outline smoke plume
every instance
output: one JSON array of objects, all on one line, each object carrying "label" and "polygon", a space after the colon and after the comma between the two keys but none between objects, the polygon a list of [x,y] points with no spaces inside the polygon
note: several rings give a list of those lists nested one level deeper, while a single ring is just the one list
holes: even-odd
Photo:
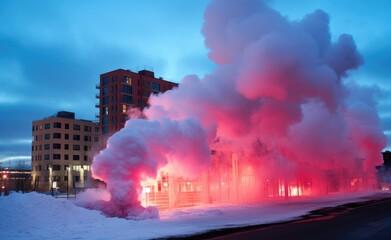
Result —
[{"label": "smoke plume", "polygon": [[376,87],[365,87],[356,82],[345,80],[347,75],[364,63],[351,35],[340,35],[333,43],[329,29],[329,16],[321,9],[309,14],[299,21],[291,22],[262,1],[252,0],[239,1],[231,0],[213,0],[205,11],[202,32],[205,38],[205,44],[209,51],[208,57],[218,65],[213,71],[201,79],[193,74],[185,77],[176,89],[150,97],[150,106],[142,112],[148,119],[129,119],[124,128],[110,138],[106,149],[96,156],[93,165],[93,176],[106,182],[111,198],[102,208],[108,215],[126,217],[138,216],[143,210],[138,199],[141,189],[140,181],[146,177],[155,178],[160,167],[169,166],[173,174],[194,177],[210,168],[210,150],[227,150],[244,152],[246,156],[263,163],[266,169],[264,174],[272,174],[276,171],[285,174],[316,174],[319,169],[349,167],[359,159],[365,166],[366,172],[373,172],[375,164],[380,162],[381,152],[386,142],[376,110]]}]

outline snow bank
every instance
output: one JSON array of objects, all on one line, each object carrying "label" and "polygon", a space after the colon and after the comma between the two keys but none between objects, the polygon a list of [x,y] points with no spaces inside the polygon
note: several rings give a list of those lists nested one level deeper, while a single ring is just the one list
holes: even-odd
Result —
[{"label": "snow bank", "polygon": [[0,239],[49,239],[53,238],[62,239],[147,239],[177,235],[183,235],[192,234],[214,229],[275,222],[293,219],[315,209],[336,206],[344,203],[362,201],[377,198],[390,197],[391,193],[382,193],[382,195],[371,193],[361,193],[345,195],[331,195],[321,198],[302,199],[241,205],[211,205],[160,212],[160,220],[148,220],[138,221],[107,217],[97,211],[76,206],[83,199],[58,199],[45,195],[32,192],[27,194],[14,193],[6,197],[0,197]]}]

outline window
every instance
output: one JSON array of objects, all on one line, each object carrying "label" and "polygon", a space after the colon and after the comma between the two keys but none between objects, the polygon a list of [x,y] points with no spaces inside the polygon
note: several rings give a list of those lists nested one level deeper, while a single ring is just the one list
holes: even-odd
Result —
[{"label": "window", "polygon": [[87,132],[91,132],[92,128],[89,126],[84,126],[84,131]]},{"label": "window", "polygon": [[104,87],[102,91],[103,95],[108,95],[109,93],[109,87],[105,86],[107,87]]},{"label": "window", "polygon": [[60,171],[61,169],[61,165],[53,165],[53,169],[52,167],[53,171]]},{"label": "window", "polygon": [[42,145],[39,145],[39,150],[42,150]]},{"label": "window", "polygon": [[60,139],[61,137],[61,133],[53,133],[53,138],[56,139]]},{"label": "window", "polygon": [[45,129],[50,129],[50,123],[46,123],[45,125]]},{"label": "window", "polygon": [[53,154],[53,160],[60,160],[61,159],[61,155],[59,154]]},{"label": "window", "polygon": [[69,155],[67,154],[64,155],[64,160],[69,160]]},{"label": "window", "polygon": [[109,103],[109,99],[107,96],[102,98],[102,103],[103,105],[107,105]]},{"label": "window", "polygon": [[99,127],[95,127],[95,132],[98,133],[99,133],[100,130]]},{"label": "window", "polygon": [[84,151],[89,151],[89,146],[85,145],[84,146]]},{"label": "window", "polygon": [[73,130],[80,130],[80,125],[78,124],[73,124]]},{"label": "window", "polygon": [[78,141],[80,140],[80,135],[73,135],[73,140]]},{"label": "window", "polygon": [[54,143],[53,145],[53,149],[61,149],[61,144],[59,143]]},{"label": "window", "polygon": [[132,87],[128,85],[123,85],[122,91],[123,93],[132,94]]},{"label": "window", "polygon": [[49,154],[45,154],[44,156],[44,160],[50,160],[50,155]]},{"label": "window", "polygon": [[84,161],[88,161],[88,156],[86,155],[84,155]]},{"label": "window", "polygon": [[69,166],[70,165],[64,165],[64,170],[67,171]]},{"label": "window", "polygon": [[34,146],[32,146],[32,150],[30,151],[34,151]]},{"label": "window", "polygon": [[84,136],[84,141],[86,142],[90,142],[91,140],[91,136]]},{"label": "window", "polygon": [[69,150],[69,144],[65,144],[64,147],[65,150]]},{"label": "window", "polygon": [[59,122],[54,122],[53,124],[53,128],[61,128],[61,123]]},{"label": "window", "polygon": [[44,150],[50,150],[50,144],[45,144],[44,146]]},{"label": "window", "polygon": [[67,122],[65,125],[65,129],[69,129],[69,124]]},{"label": "window", "polygon": [[107,134],[108,132],[108,126],[103,126],[102,129],[102,134]]},{"label": "window", "polygon": [[45,134],[44,139],[46,140],[50,139],[50,134]]},{"label": "window", "polygon": [[126,113],[127,111],[127,105],[123,104],[122,107],[122,113]]},{"label": "window", "polygon": [[64,178],[64,182],[67,182],[68,180],[68,176],[64,176],[63,180]]},{"label": "window", "polygon": [[80,150],[80,145],[73,145],[73,150],[78,151]]},{"label": "window", "polygon": [[65,134],[65,139],[68,140],[69,138],[69,134]]},{"label": "window", "polygon": [[98,137],[94,137],[94,142],[99,142],[99,138]]},{"label": "window", "polygon": [[131,78],[127,76],[123,76],[122,82],[126,84],[131,84],[132,79]]},{"label": "window", "polygon": [[158,83],[152,82],[152,90],[156,91],[160,91],[160,84]]},{"label": "window", "polygon": [[109,77],[103,77],[102,81],[102,85],[105,86],[109,84]]},{"label": "window", "polygon": [[74,176],[74,180],[75,182],[79,182],[80,180],[80,176]]},{"label": "window", "polygon": [[80,160],[80,156],[78,155],[73,155],[73,160],[77,160],[75,161]]},{"label": "window", "polygon": [[109,119],[107,115],[102,118],[102,123],[106,125],[107,123],[108,125]]},{"label": "window", "polygon": [[128,95],[124,95],[123,98],[123,103],[132,104],[132,97]]},{"label": "window", "polygon": [[108,115],[109,113],[109,107],[105,106],[107,107],[103,107],[102,110],[102,115]]}]

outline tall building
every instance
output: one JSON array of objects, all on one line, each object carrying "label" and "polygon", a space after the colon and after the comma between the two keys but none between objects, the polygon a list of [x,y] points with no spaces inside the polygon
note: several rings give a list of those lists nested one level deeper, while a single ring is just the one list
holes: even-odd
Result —
[{"label": "tall building", "polygon": [[71,191],[75,188],[86,188],[91,181],[91,168],[93,148],[99,141],[99,128],[95,122],[75,119],[75,113],[62,111],[51,117],[32,122],[32,133],[33,137],[32,148],[32,166],[31,179],[34,191],[43,191],[58,190],[62,192]]},{"label": "tall building", "polygon": [[122,128],[128,118],[126,113],[129,108],[133,107],[137,107],[141,109],[148,105],[149,95],[167,91],[179,85],[178,84],[164,80],[160,77],[155,79],[154,72],[147,70],[143,70],[136,73],[129,70],[120,69],[105,73],[100,75],[100,84],[96,86],[100,93],[95,96],[99,99],[99,103],[95,106],[99,109],[99,125],[103,138],[103,144],[108,139],[106,138]]}]

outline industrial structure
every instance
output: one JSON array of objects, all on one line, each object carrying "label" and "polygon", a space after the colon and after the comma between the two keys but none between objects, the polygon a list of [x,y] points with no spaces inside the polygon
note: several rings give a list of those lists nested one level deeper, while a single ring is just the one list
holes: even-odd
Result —
[{"label": "industrial structure", "polygon": [[159,173],[157,179],[148,179],[142,183],[143,191],[141,195],[141,201],[144,206],[155,206],[161,209],[167,209],[181,207],[193,206],[201,204],[230,203],[249,203],[267,199],[283,199],[307,196],[325,195],[330,193],[341,192],[353,192],[369,188],[371,187],[367,180],[363,174],[363,170],[358,159],[355,167],[345,168],[314,168],[314,172],[307,172],[303,170],[311,166],[299,167],[294,171],[288,170],[282,166],[272,171],[266,166],[267,162],[260,159],[256,159],[246,156],[245,153],[225,151],[212,151],[210,169],[202,174],[196,179],[190,179],[185,176],[176,176],[171,173],[163,172]]}]

